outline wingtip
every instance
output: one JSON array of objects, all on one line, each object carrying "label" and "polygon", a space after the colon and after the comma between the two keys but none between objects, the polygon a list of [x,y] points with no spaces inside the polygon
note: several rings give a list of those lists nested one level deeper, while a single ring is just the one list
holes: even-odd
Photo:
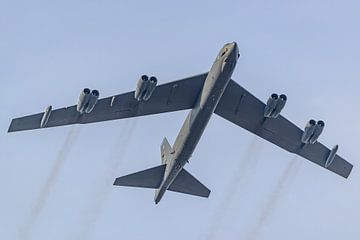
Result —
[{"label": "wingtip", "polygon": [[211,193],[211,190],[210,189],[206,197],[206,198],[210,198],[209,197]]},{"label": "wingtip", "polygon": [[13,120],[12,120],[7,131],[8,133],[13,132],[13,127],[12,129],[13,124]]},{"label": "wingtip", "polygon": [[117,184],[116,183],[118,178],[115,178],[114,183],[113,181],[113,186],[117,186]]},{"label": "wingtip", "polygon": [[347,167],[343,167],[346,168],[344,169],[349,168],[347,173],[344,177],[345,179],[349,179],[348,178],[350,175],[352,171],[353,167],[353,165],[351,164]]}]

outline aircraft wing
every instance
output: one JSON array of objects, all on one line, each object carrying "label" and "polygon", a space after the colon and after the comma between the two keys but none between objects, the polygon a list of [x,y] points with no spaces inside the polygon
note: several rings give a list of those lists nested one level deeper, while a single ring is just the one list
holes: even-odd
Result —
[{"label": "aircraft wing", "polygon": [[[141,116],[188,109],[193,108],[204,83],[207,73],[202,74],[157,86],[154,91],[151,97],[148,101],[137,101],[134,97],[134,91],[101,99],[97,103],[91,113],[80,114],[76,109],[76,105],[58,109],[52,111],[46,124],[43,128],[60,126],[74,124],[83,124],[110,120]],[[41,128],[40,125],[44,112],[14,119],[13,119],[9,128],[8,132],[28,130]]]},{"label": "aircraft wing", "polygon": [[[259,100],[245,89],[232,80],[231,80],[226,89],[215,111],[215,113],[235,124],[288,151],[303,157],[320,166],[325,167],[325,163],[330,153],[330,150],[319,142],[312,144],[303,144],[301,141],[301,137],[304,131],[279,114],[278,118],[264,118],[264,111],[266,104]],[[338,155],[336,155],[333,161],[327,169],[345,178],[349,176],[353,166]]]}]

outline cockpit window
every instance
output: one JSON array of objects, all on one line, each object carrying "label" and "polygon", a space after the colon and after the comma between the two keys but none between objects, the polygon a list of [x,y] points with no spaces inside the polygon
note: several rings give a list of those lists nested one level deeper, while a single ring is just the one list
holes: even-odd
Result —
[{"label": "cockpit window", "polygon": [[222,52],[221,57],[223,57],[226,53],[228,50],[226,47],[225,50]]}]

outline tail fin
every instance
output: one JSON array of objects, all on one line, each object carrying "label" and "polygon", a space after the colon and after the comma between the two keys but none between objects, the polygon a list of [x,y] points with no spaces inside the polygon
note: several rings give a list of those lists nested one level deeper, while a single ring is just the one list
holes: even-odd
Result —
[{"label": "tail fin", "polygon": [[116,179],[113,185],[123,186],[138,187],[148,188],[152,188],[156,189],[159,188],[164,176],[166,165],[161,165],[156,167],[148,169],[138,172],[124,176],[116,178]]},{"label": "tail fin", "polygon": [[168,190],[172,191],[177,192],[193,195],[207,198],[210,194],[210,190],[194,177],[184,169],[183,168],[170,186],[169,186]]},{"label": "tail fin", "polygon": [[161,146],[161,156],[162,164],[167,164],[170,160],[171,162],[171,154],[175,153],[168,141],[167,138],[164,138],[162,143]]}]

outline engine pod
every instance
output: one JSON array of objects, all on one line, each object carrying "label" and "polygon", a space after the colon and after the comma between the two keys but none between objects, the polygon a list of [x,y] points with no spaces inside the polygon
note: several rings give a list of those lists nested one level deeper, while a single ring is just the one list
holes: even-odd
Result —
[{"label": "engine pod", "polygon": [[149,81],[149,77],[146,75],[142,75],[140,79],[138,80],[135,92],[134,93],[134,97],[137,101],[141,101],[148,87]]},{"label": "engine pod", "polygon": [[273,118],[277,118],[280,114],[284,107],[286,103],[287,99],[286,95],[282,94],[281,94],[277,100],[276,102],[276,106],[274,110],[271,114],[272,119]]},{"label": "engine pod", "polygon": [[142,99],[145,101],[148,101],[152,95],[156,87],[157,83],[157,78],[153,76],[151,77],[150,77],[148,86],[144,94]]},{"label": "engine pod", "polygon": [[90,96],[91,92],[89,88],[85,88],[80,94],[79,99],[77,106],[77,111],[82,114],[83,113],[84,113],[86,107],[90,99]]},{"label": "engine pod", "polygon": [[318,121],[315,127],[314,132],[309,141],[312,145],[313,144],[317,141],[323,130],[325,125],[324,121],[320,121],[322,120]]},{"label": "engine pod", "polygon": [[265,107],[264,112],[264,117],[268,118],[271,117],[272,114],[275,109],[277,103],[278,95],[274,93],[269,97],[269,98]]},{"label": "engine pod", "polygon": [[94,108],[98,100],[99,96],[99,91],[97,90],[92,90],[90,97],[90,98],[85,109],[85,113],[90,113]]},{"label": "engine pod", "polygon": [[310,139],[314,133],[316,124],[316,121],[314,120],[310,120],[305,127],[301,140],[302,143],[308,144],[310,140]]}]

